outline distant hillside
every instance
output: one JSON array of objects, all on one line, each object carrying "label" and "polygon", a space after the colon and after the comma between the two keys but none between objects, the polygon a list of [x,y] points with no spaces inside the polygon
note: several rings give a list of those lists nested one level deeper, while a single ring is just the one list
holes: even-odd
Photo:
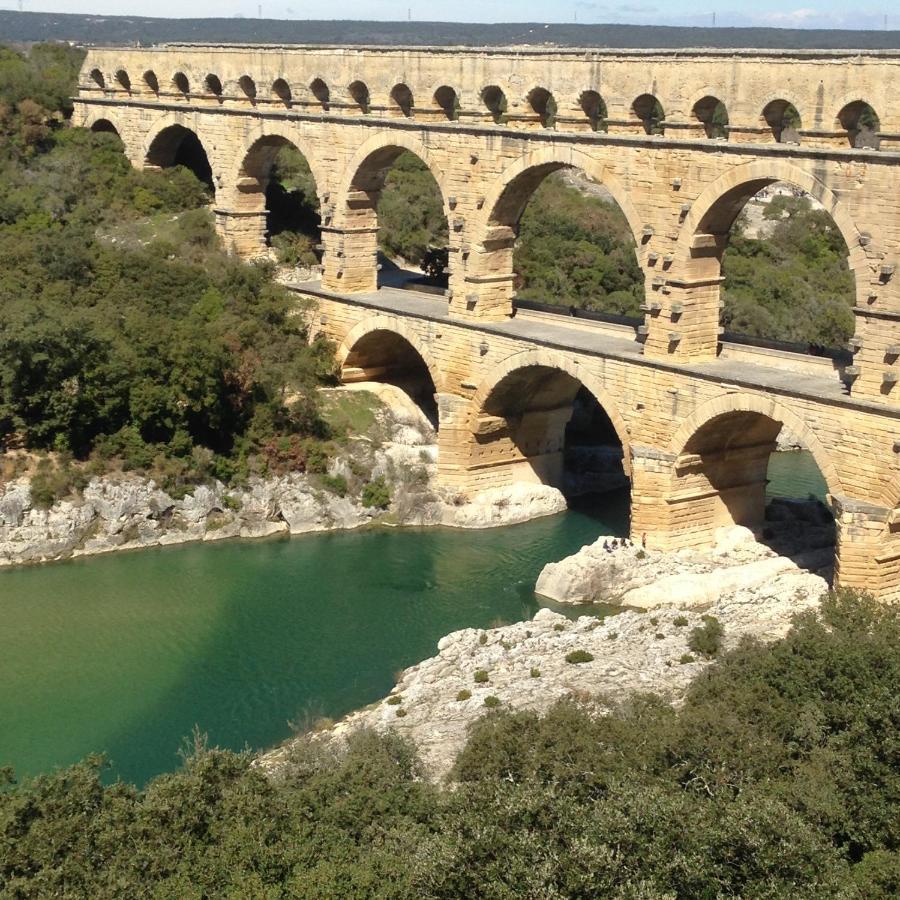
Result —
[{"label": "distant hillside", "polygon": [[0,11],[0,42],[30,42],[48,40],[67,40],[85,44],[149,44],[178,41],[391,45],[436,45],[495,46],[528,44],[589,47],[644,48],[677,48],[690,47],[784,49],[900,49],[900,32],[755,28],[701,28],[624,25],[540,24],[479,24],[422,22],[314,21],[251,19],[167,19]]}]

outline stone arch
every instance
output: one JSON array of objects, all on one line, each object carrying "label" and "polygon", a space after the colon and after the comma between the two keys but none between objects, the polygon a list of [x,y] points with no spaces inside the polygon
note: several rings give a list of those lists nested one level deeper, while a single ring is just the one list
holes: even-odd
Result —
[{"label": "stone arch", "polygon": [[207,92],[220,100],[222,99],[223,87],[221,80],[215,73],[208,73],[204,80],[204,87]]},{"label": "stone arch", "polygon": [[[263,122],[250,133],[237,161],[237,167],[229,174],[229,184],[238,186],[234,196],[234,206],[244,215],[259,214],[258,229],[252,242],[247,228],[245,253],[253,256],[266,254],[269,237],[282,230],[306,234],[312,238],[313,245],[319,243],[320,210],[316,210],[315,200],[320,200],[327,188],[320,180],[327,171],[305,141],[288,125],[275,122]],[[315,195],[309,207],[300,206],[283,190],[271,184],[272,170],[280,150],[288,146],[292,147],[304,157],[312,175]]]},{"label": "stone arch", "polygon": [[[771,132],[776,142],[783,142],[785,136],[796,137],[796,142],[799,143],[802,126],[802,117],[795,98],[788,94],[776,94],[764,99],[760,114],[760,127]],[[794,126],[790,126],[787,121],[791,109],[796,113],[797,122]]]},{"label": "stone arch", "polygon": [[579,94],[578,101],[580,107],[588,119],[592,131],[601,131],[606,130],[606,121],[608,117],[608,111],[607,106],[602,96],[598,91],[591,89],[586,89]]},{"label": "stone arch", "polygon": [[[856,303],[871,276],[866,254],[876,249],[869,244],[864,250],[859,241],[859,231],[843,204],[818,178],[788,161],[773,156],[736,167],[713,181],[691,205],[684,217],[675,249],[671,281],[674,285],[672,300],[681,306],[678,323],[696,344],[715,348],[719,341],[719,313],[722,261],[733,224],[748,200],[760,190],[776,182],[787,182],[807,192],[819,202],[830,216],[848,248],[848,265],[854,277]],[[857,317],[856,328],[861,326]]]},{"label": "stone arch", "polygon": [[645,133],[649,135],[664,135],[666,110],[657,96],[651,93],[644,93],[635,98],[630,107],[632,115],[640,121]]},{"label": "stone arch", "polygon": [[693,116],[703,127],[707,138],[711,139],[722,138],[727,139],[727,127],[729,122],[727,106],[715,93],[709,92],[704,94],[691,104],[690,109]]},{"label": "stone arch", "polygon": [[864,149],[878,149],[879,142],[878,135],[880,128],[880,118],[873,105],[862,97],[852,93],[844,98],[835,116],[834,125],[835,130],[846,134],[850,147]]},{"label": "stone arch", "polygon": [[855,248],[859,248],[859,230],[838,197],[818,178],[786,160],[772,157],[738,166],[721,176],[709,185],[691,205],[681,229],[678,244],[679,256],[688,258],[695,235],[711,226],[711,234],[727,234],[745,202],[766,185],[778,182],[788,182],[804,190],[816,199],[830,215],[841,233],[850,251],[851,268],[858,269],[859,262],[854,266]]},{"label": "stone arch", "polygon": [[369,114],[371,107],[371,95],[368,85],[363,81],[358,79],[351,82],[348,86],[348,93],[353,103],[359,110],[362,114]]},{"label": "stone arch", "polygon": [[515,353],[492,368],[489,375],[479,384],[470,402],[470,428],[475,429],[477,418],[486,405],[494,389],[505,379],[516,371],[534,367],[553,369],[570,376],[592,394],[609,418],[623,448],[623,464],[626,475],[631,476],[630,432],[616,401],[600,380],[567,355],[550,349],[539,348]]},{"label": "stone arch", "polygon": [[257,95],[257,87],[253,78],[246,74],[243,74],[238,80],[238,86],[246,99],[251,103],[255,103]]},{"label": "stone arch", "polygon": [[172,77],[172,85],[175,90],[186,97],[190,92],[190,83],[186,74],[181,71],[176,71]]},{"label": "stone arch", "polygon": [[119,68],[115,74],[115,78],[120,87],[124,90],[130,93],[132,85],[130,77],[125,69]]},{"label": "stone arch", "polygon": [[488,85],[481,90],[480,97],[482,103],[495,123],[499,124],[503,122],[507,113],[508,105],[506,95],[500,86],[496,85]]},{"label": "stone arch", "polygon": [[113,134],[122,139],[118,129],[112,121],[105,117],[101,117],[95,119],[90,126],[90,131],[97,133],[106,133]]},{"label": "stone arch", "polygon": [[153,70],[148,70],[143,73],[142,79],[145,86],[153,93],[157,95],[159,94],[160,90],[158,78],[156,74]]},{"label": "stone arch", "polygon": [[447,85],[441,85],[433,92],[433,103],[436,108],[442,111],[449,121],[455,121],[458,117],[459,100],[458,95],[455,89]]},{"label": "stone arch", "polygon": [[532,89],[528,94],[526,99],[533,113],[538,117],[541,127],[546,128],[552,128],[555,121],[557,109],[556,101],[553,95],[548,89],[539,86]]},{"label": "stone arch", "polygon": [[104,74],[100,69],[95,67],[90,71],[89,76],[94,83],[95,86],[105,90],[106,82]]},{"label": "stone arch", "polygon": [[417,332],[405,319],[395,316],[374,314],[360,321],[349,330],[341,341],[335,355],[338,368],[343,368],[352,349],[363,338],[369,334],[378,331],[386,331],[395,333],[409,343],[421,358],[428,370],[437,391],[442,393],[446,389],[444,377],[434,355]]},{"label": "stone arch", "polygon": [[369,317],[356,325],[347,333],[336,354],[342,383],[378,382],[393,385],[404,392],[428,419],[435,430],[440,429],[438,395],[442,388],[440,372],[431,354],[418,335],[398,318],[378,315]]},{"label": "stone arch", "polygon": [[310,92],[319,105],[326,111],[328,110],[330,101],[330,90],[326,82],[320,77],[316,77],[310,82],[309,87]]},{"label": "stone arch", "polygon": [[811,454],[823,477],[832,496],[843,496],[844,490],[840,476],[828,452],[815,433],[804,420],[770,396],[747,392],[728,392],[706,401],[684,420],[673,435],[669,444],[669,450],[676,458],[688,445],[690,440],[706,425],[720,417],[742,413],[754,413],[778,423],[798,437]]},{"label": "stone arch", "polygon": [[164,168],[174,165],[183,142],[187,140],[202,152],[205,164],[198,158],[196,166],[189,165],[198,177],[215,190],[217,180],[212,171],[211,161],[203,138],[194,127],[184,124],[185,116],[173,114],[164,117],[155,123],[148,133],[143,144],[141,158],[144,166]]},{"label": "stone arch", "polygon": [[290,107],[292,103],[292,93],[291,88],[287,80],[283,77],[279,77],[274,80],[272,84],[271,91],[272,95],[283,103],[285,106]]},{"label": "stone arch", "polygon": [[445,182],[446,174],[433,158],[428,148],[421,140],[409,133],[393,131],[379,131],[363,143],[346,165],[345,172],[336,192],[337,200],[336,210],[345,213],[348,195],[363,181],[374,185],[375,190],[380,190],[380,182],[383,176],[403,150],[407,150],[419,158],[430,170],[441,192],[444,214],[449,217],[449,208],[447,204],[448,191]]},{"label": "stone arch", "polygon": [[625,216],[638,252],[642,246],[642,223],[628,193],[603,162],[568,144],[549,144],[527,154],[511,165],[496,179],[486,194],[481,213],[469,225],[468,233],[476,251],[470,265],[473,274],[490,278],[484,296],[490,303],[492,316],[500,318],[512,314],[512,299],[515,281],[514,252],[521,216],[535,191],[549,174],[565,168],[581,169],[591,178],[606,187]]},{"label": "stone arch", "polygon": [[320,158],[312,142],[305,137],[295,126],[275,121],[264,121],[247,132],[228,178],[229,184],[237,184],[245,172],[248,157],[256,146],[268,138],[274,142],[279,140],[292,145],[304,156],[310,168],[320,194],[328,191],[330,184],[329,176],[330,170]]},{"label": "stone arch", "polygon": [[563,168],[575,168],[583,170],[587,175],[607,188],[626,218],[637,246],[640,246],[643,223],[630,198],[630,194],[621,183],[608,169],[605,163],[576,148],[566,145],[550,145],[528,153],[512,164],[499,176],[486,194],[480,220],[474,223],[474,235],[482,234],[493,224],[507,224],[513,213],[517,221],[533,192],[547,174]]},{"label": "stone arch", "polygon": [[412,117],[414,108],[414,99],[412,91],[406,83],[398,83],[391,89],[390,96],[391,101],[395,109],[399,111],[404,117]]}]

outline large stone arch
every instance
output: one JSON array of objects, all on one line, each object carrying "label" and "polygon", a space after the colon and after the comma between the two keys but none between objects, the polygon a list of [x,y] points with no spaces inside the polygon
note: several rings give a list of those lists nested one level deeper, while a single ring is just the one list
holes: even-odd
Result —
[{"label": "large stone arch", "polygon": [[[470,228],[473,239],[483,238],[487,230],[493,223],[498,205],[508,188],[521,176],[530,170],[548,169],[545,174],[564,168],[577,168],[582,170],[590,177],[607,188],[626,218],[637,246],[641,247],[641,232],[644,224],[625,187],[609,169],[606,163],[570,145],[553,144],[530,152],[506,168],[493,182],[485,197],[481,212],[471,223]],[[529,188],[528,197],[533,192],[534,186]],[[522,205],[527,205],[527,197]]]},{"label": "large stone arch", "polygon": [[438,393],[444,392],[446,388],[445,379],[434,354],[415,328],[411,327],[408,321],[398,316],[380,314],[367,317],[354,325],[341,340],[335,354],[336,362],[339,368],[343,368],[353,348],[366,336],[378,331],[392,332],[407,341],[423,360]]},{"label": "large stone arch", "polygon": [[549,349],[539,348],[516,353],[491,368],[490,374],[483,379],[472,396],[469,406],[469,429],[474,430],[477,419],[495,388],[507,377],[517,371],[531,367],[542,367],[563,372],[581,384],[592,394],[609,418],[623,447],[623,465],[626,475],[631,476],[631,440],[629,428],[614,398],[600,380],[568,355]]},{"label": "large stone arch", "polygon": [[292,145],[304,156],[315,180],[317,191],[320,196],[332,190],[332,169],[322,160],[314,142],[295,127],[281,122],[264,120],[244,134],[237,154],[228,173],[227,183],[231,185],[237,185],[243,175],[247,159],[260,142],[266,139],[280,139]]},{"label": "large stone arch", "polygon": [[482,208],[468,224],[467,233],[472,250],[463,284],[450,283],[453,290],[452,308],[463,314],[481,318],[502,319],[511,315],[515,275],[513,254],[520,218],[534,192],[548,175],[555,171],[566,168],[580,169],[608,189],[625,216],[641,261],[646,254],[641,237],[643,224],[624,186],[609,170],[604,162],[572,146],[554,143],[529,152],[513,163],[494,179],[486,193]]},{"label": "large stone arch", "polygon": [[[740,206],[735,212],[735,218],[746,199],[766,184],[781,181],[791,183],[806,191],[822,204],[834,221],[849,248],[852,262],[855,248],[859,248],[859,230],[846,208],[837,197],[820,179],[788,161],[773,156],[735,167],[709,184],[691,205],[680,230],[677,248],[679,258],[689,258],[693,240],[718,204],[726,202],[729,195],[739,194],[742,199]],[[746,198],[740,191],[745,188],[747,192]]]},{"label": "large stone arch", "polygon": [[786,407],[769,396],[746,392],[728,392],[705,402],[683,421],[671,438],[669,450],[674,457],[683,452],[690,440],[702,427],[717,418],[725,415],[744,412],[759,414],[780,423],[797,437],[811,454],[825,480],[830,495],[837,497],[843,496],[844,490],[840,476],[828,452],[815,433],[806,422]]},{"label": "large stone arch", "polygon": [[[169,113],[153,120],[143,137],[141,144],[142,156],[145,160],[154,143],[161,133],[171,126],[180,126],[194,133],[203,146],[212,165],[213,159],[210,151],[215,149],[214,141],[210,136],[204,135],[201,125],[203,117],[196,113],[179,111]],[[221,172],[213,174],[217,179],[221,177]]]},{"label": "large stone arch", "polygon": [[445,215],[450,215],[447,200],[446,172],[437,163],[425,143],[413,134],[399,129],[384,129],[375,133],[362,144],[344,166],[344,173],[335,192],[336,212],[341,215],[345,210],[348,196],[353,189],[353,185],[368,162],[381,152],[387,153],[393,148],[409,151],[419,158],[430,170],[440,190]]}]

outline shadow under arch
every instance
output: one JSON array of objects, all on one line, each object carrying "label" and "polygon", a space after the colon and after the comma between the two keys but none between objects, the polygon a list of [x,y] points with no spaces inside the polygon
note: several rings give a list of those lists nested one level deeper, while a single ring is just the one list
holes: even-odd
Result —
[{"label": "shadow under arch", "polygon": [[342,384],[361,384],[369,382],[392,385],[403,391],[425,416],[436,432],[439,428],[439,412],[436,396],[439,390],[440,378],[431,355],[415,333],[398,321],[374,317],[357,324],[342,341],[336,355]]},{"label": "shadow under arch", "polygon": [[144,163],[146,167],[162,169],[180,165],[190,169],[213,193],[215,189],[212,169],[207,152],[197,133],[179,122],[163,122],[149,137],[145,146]]},{"label": "shadow under arch", "polygon": [[797,554],[813,554],[808,567],[815,571],[833,564],[834,524],[831,512],[817,502],[800,514],[780,499],[781,513],[788,513],[788,522],[767,512],[770,503],[777,502],[768,496],[769,464],[782,428],[786,428],[810,454],[826,486],[830,498],[841,497],[843,489],[836,467],[816,435],[800,417],[768,397],[747,393],[729,393],[707,401],[682,423],[669,444],[675,461],[667,503],[673,526],[680,534],[677,542],[682,546],[712,545],[719,528],[737,526],[749,528],[780,554],[802,559]]},{"label": "shadow under arch", "polygon": [[552,351],[536,350],[514,354],[493,370],[476,391],[470,403],[470,430],[472,435],[470,469],[491,471],[491,483],[538,482],[557,487],[568,497],[599,494],[623,487],[631,473],[629,432],[616,403],[601,383],[577,364]]}]

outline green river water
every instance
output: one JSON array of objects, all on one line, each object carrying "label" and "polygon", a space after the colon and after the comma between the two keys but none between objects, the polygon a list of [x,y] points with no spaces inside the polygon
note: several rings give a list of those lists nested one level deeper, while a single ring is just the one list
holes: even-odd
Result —
[{"label": "green river water", "polygon": [[[543,564],[567,556],[602,533],[625,533],[628,498],[622,493],[608,496],[590,514],[575,511],[521,525],[484,531],[380,529],[277,540],[191,545],[118,554],[0,572],[0,765],[13,765],[21,777],[70,763],[93,751],[104,751],[112,761],[112,776],[139,783],[178,765],[177,751],[196,724],[214,744],[235,749],[267,747],[290,735],[289,720],[338,716],[383,696],[391,687],[394,672],[433,654],[437,640],[451,630],[531,617],[539,606],[532,587]],[[804,454],[773,456],[772,491],[799,495],[822,490]]]}]

